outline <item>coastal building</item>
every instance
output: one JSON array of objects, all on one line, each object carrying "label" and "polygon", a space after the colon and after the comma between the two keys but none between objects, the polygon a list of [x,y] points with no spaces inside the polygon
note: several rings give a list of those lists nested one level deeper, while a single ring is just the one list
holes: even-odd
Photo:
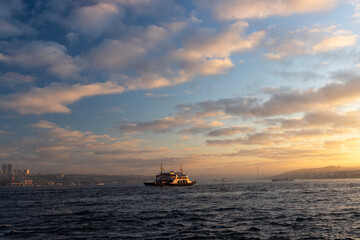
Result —
[{"label": "coastal building", "polygon": [[12,164],[8,164],[7,166],[7,170],[6,174],[8,175],[12,175]]},{"label": "coastal building", "polygon": [[33,185],[33,180],[24,180],[24,185],[29,186]]},{"label": "coastal building", "polygon": [[14,169],[13,171],[13,167],[12,164],[3,164],[1,165],[0,180],[0,186],[29,186],[33,185],[33,181],[30,175],[30,170],[28,169]]},{"label": "coastal building", "polygon": [[7,166],[8,165],[4,164],[3,163],[1,173],[2,175],[6,175],[7,171]]}]

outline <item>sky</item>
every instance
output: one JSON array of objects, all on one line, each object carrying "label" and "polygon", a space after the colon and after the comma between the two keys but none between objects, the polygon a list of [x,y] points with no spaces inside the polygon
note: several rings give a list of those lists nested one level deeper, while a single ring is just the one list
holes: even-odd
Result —
[{"label": "sky", "polygon": [[358,45],[360,24],[360,0],[220,0],[175,1],[165,0],[35,0],[0,0],[0,164],[11,163],[14,169],[29,169],[33,173],[57,173],[153,175],[158,172],[161,162],[166,170],[177,170],[181,163],[186,172],[193,175],[214,175],[249,176],[259,174],[275,174],[295,169],[322,167],[332,165],[348,167],[360,166],[360,49]]}]

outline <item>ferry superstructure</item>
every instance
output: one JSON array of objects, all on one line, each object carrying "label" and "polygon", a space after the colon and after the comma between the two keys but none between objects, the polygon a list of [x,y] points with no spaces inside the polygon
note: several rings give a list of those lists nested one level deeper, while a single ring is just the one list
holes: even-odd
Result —
[{"label": "ferry superstructure", "polygon": [[160,172],[156,177],[154,182],[144,182],[145,186],[189,186],[193,185],[197,182],[195,181],[191,181],[188,176],[184,171],[183,173],[182,164],[179,172],[169,171],[170,172],[165,172],[161,163]]}]

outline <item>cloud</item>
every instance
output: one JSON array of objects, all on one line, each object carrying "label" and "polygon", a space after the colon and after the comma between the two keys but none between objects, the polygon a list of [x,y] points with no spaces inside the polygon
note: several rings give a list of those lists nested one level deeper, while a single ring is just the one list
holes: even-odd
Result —
[{"label": "cloud", "polygon": [[10,17],[14,14],[23,10],[23,5],[21,0],[14,0],[12,1],[1,1],[0,4],[0,17],[2,18],[6,18]]},{"label": "cloud", "polygon": [[353,111],[341,113],[330,111],[314,111],[312,112],[308,112],[304,114],[301,118],[289,118],[271,119],[265,120],[264,124],[271,126],[275,129],[281,130],[282,129],[305,128],[317,128],[322,127],[338,129],[340,128],[351,129],[357,129],[360,125],[360,115],[357,111]]},{"label": "cloud", "polygon": [[[293,14],[299,14],[313,12],[320,12],[327,11],[333,8],[337,1],[335,0],[318,0],[314,1],[308,0],[279,0],[275,1],[261,0],[244,0],[240,1],[234,0],[224,0],[222,1],[213,1],[212,4],[213,11],[216,17],[220,19],[226,20],[237,19],[242,19],[265,18],[273,16],[285,16]],[[202,4],[208,4],[207,0]]]},{"label": "cloud", "polygon": [[325,52],[333,50],[338,48],[342,48],[350,46],[354,46],[356,44],[357,38],[359,36],[352,34],[354,35],[347,35],[333,36],[322,39],[321,41],[314,46],[313,47],[313,51],[316,52]]},{"label": "cloud", "polygon": [[254,49],[261,41],[266,36],[264,31],[253,32],[247,37],[244,30],[249,26],[246,22],[240,21],[233,24],[223,32],[217,34],[213,31],[208,29],[201,29],[192,37],[188,39],[184,47],[172,52],[173,58],[183,62],[184,68],[179,73],[180,79],[177,81],[185,81],[181,79],[181,73],[185,79],[189,75],[211,75],[221,73],[233,66],[233,64],[230,58],[231,54],[243,51]]},{"label": "cloud", "polygon": [[312,71],[292,71],[294,72],[288,71],[278,71],[274,73],[276,74],[283,77],[284,79],[289,80],[293,79],[296,80],[301,79],[299,80],[306,81],[314,81],[325,78],[325,76],[318,74]]},{"label": "cloud", "polygon": [[123,70],[129,67],[133,68],[133,66],[139,62],[141,58],[143,58],[146,52],[146,48],[142,44],[135,42],[126,42],[110,39],[112,40],[106,40],[97,47],[91,50],[89,54],[89,58],[93,66],[97,68],[104,69],[113,70],[111,69]]},{"label": "cloud", "polygon": [[[205,101],[194,104],[183,103],[175,107],[179,112],[177,115],[145,122],[124,122],[120,125],[119,130],[125,132],[155,132],[155,133],[172,131],[178,128],[184,128],[177,132],[184,134],[197,134],[207,132],[209,136],[228,136],[240,133],[247,133],[255,131],[253,127],[244,127],[236,126],[220,129],[213,129],[219,127],[221,122],[215,121],[209,123],[205,123],[204,119],[222,116],[228,117],[233,116],[252,117],[261,118],[278,116],[306,112],[304,120],[295,119],[265,120],[266,125],[281,123],[281,128],[289,128],[289,126],[308,127],[312,127],[316,125],[316,119],[323,120],[325,125],[330,123],[329,121],[336,121],[337,126],[345,126],[349,123],[356,127],[356,114],[351,112],[341,116],[330,111],[347,104],[352,103],[360,99],[360,81],[357,77],[351,80],[340,82],[332,82],[318,89],[309,89],[302,91],[298,91],[291,89],[270,89],[265,92],[271,96],[265,101],[252,97],[239,97]],[[210,144],[245,143],[244,139],[222,141],[210,140]],[[259,139],[261,135],[254,135],[247,140],[247,142],[256,142],[255,139]],[[300,135],[300,133],[290,135],[292,137]],[[273,129],[282,130],[275,126],[272,126]],[[344,121],[347,116],[349,121]],[[269,141],[266,138],[264,142]],[[335,127],[335,122],[332,123]]]},{"label": "cloud", "polygon": [[209,145],[215,145],[226,146],[235,144],[250,145],[286,145],[290,142],[294,144],[298,141],[300,142],[312,140],[312,141],[318,138],[328,138],[331,136],[344,134],[350,132],[345,130],[329,129],[323,129],[304,129],[287,131],[279,132],[262,132],[250,134],[243,138],[228,139],[218,140],[208,140],[205,142]]},{"label": "cloud", "polygon": [[322,53],[350,47],[356,46],[358,36],[350,31],[338,30],[336,25],[326,26],[315,25],[311,28],[303,27],[286,33],[286,38],[283,32],[279,32],[276,27],[269,29],[268,53],[264,54],[267,59],[279,60],[288,57],[307,54],[310,55]]},{"label": "cloud", "polygon": [[75,45],[79,40],[79,35],[80,34],[71,32],[67,34],[66,33],[66,38],[67,42],[71,45]]},{"label": "cloud", "polygon": [[[316,90],[310,89],[303,92],[297,91],[291,91],[272,95],[269,100],[263,103],[261,107],[256,107],[250,110],[250,114],[254,116],[272,116],[299,112],[310,111],[314,109],[327,109],[331,108],[355,101],[360,98],[359,89],[360,91],[360,79],[355,79],[342,83],[330,83]],[[241,108],[234,107],[228,109],[228,113],[240,113],[244,110]]]},{"label": "cloud", "polygon": [[[353,18],[354,17],[356,19],[360,18],[360,5],[359,1],[355,0],[351,0],[350,3],[355,7],[354,12]],[[358,21],[359,20],[355,21],[358,22]]]},{"label": "cloud", "polygon": [[188,105],[187,107],[193,111],[196,111],[198,115],[207,115],[210,113],[222,113],[226,112],[229,107],[231,107],[235,106],[244,111],[248,111],[248,109],[252,108],[258,105],[259,99],[252,97],[237,97],[235,98],[229,98],[221,99],[216,101],[212,100],[203,101],[198,103],[194,106]]},{"label": "cloud", "polygon": [[102,33],[107,28],[111,26],[111,23],[123,17],[123,9],[118,5],[114,3],[110,2],[98,2],[97,4],[93,5],[86,6],[82,6],[74,10],[70,16],[68,22],[68,26],[73,30],[78,31],[85,34],[90,34],[97,35]]},{"label": "cloud", "polygon": [[119,131],[123,132],[132,133],[145,132],[149,132],[160,133],[167,132],[181,126],[184,126],[192,122],[192,120],[188,119],[184,116],[179,115],[167,117],[160,119],[156,119],[152,121],[144,122],[134,122],[128,123],[125,121],[120,124],[118,128]]},{"label": "cloud", "polygon": [[97,83],[85,85],[76,84],[72,85],[60,84],[54,83],[47,87],[41,88],[34,88],[28,92],[11,94],[0,98],[0,108],[17,112],[21,114],[32,114],[55,113],[69,113],[71,110],[66,106],[68,105],[81,99],[81,98],[108,94],[121,93],[125,90],[123,87],[111,82],[106,82],[104,83]]},{"label": "cloud", "polygon": [[342,69],[331,73],[330,76],[330,78],[335,80],[342,81],[346,81],[358,78],[360,75],[360,69],[357,67],[353,68],[347,69]]},{"label": "cloud", "polygon": [[210,131],[216,127],[222,126],[224,123],[217,121],[213,121],[209,123],[204,123],[202,120],[198,119],[197,118],[197,123],[194,125],[188,128],[179,131],[179,133],[190,134],[197,134],[206,132]]},{"label": "cloud", "polygon": [[[65,79],[71,78],[76,79],[94,72],[101,74],[111,80],[117,82],[129,90],[161,88],[184,83],[192,80],[196,77],[221,74],[234,66],[231,59],[231,55],[256,48],[265,37],[265,31],[260,31],[246,34],[248,23],[241,21],[232,24],[224,30],[218,30],[202,28],[198,29],[199,20],[192,15],[184,17],[179,11],[175,11],[179,18],[174,20],[173,15],[170,22],[157,25],[151,24],[144,26],[138,26],[122,23],[123,17],[128,14],[146,13],[151,8],[150,12],[154,13],[154,9],[164,8],[160,2],[95,1],[87,5],[68,3],[49,3],[50,13],[46,11],[42,13],[41,18],[48,18],[65,26],[69,31],[65,36],[70,50],[74,52],[75,44],[84,40],[84,48],[79,55],[70,54],[65,46],[51,41],[34,41],[18,47],[12,45],[0,54],[0,61],[13,66],[19,65],[25,68],[45,69],[49,73]],[[96,36],[102,36],[101,40]]]},{"label": "cloud", "polygon": [[245,133],[254,132],[255,130],[256,129],[249,127],[237,126],[233,126],[231,127],[223,128],[212,131],[208,133],[208,135],[213,137],[224,136],[228,136],[237,134],[241,133]]},{"label": "cloud", "polygon": [[150,92],[146,93],[145,92],[145,97],[148,98],[166,98],[170,96],[169,94],[154,94]]},{"label": "cloud", "polygon": [[15,0],[13,1],[2,1],[0,4],[0,38],[4,38],[15,37],[27,34],[34,34],[36,31],[29,25],[21,22],[16,19],[15,16],[22,13],[24,10],[24,4],[19,0]]},{"label": "cloud", "polygon": [[292,90],[282,90],[271,94],[269,99],[261,103],[260,99],[252,98],[234,98],[222,99],[215,101],[205,101],[189,107],[194,110],[203,114],[216,111],[221,111],[231,115],[240,116],[266,117],[290,114],[301,112],[313,111],[314,109],[321,110],[326,110],[357,101],[360,97],[360,78],[355,78],[351,80],[343,82],[333,82],[328,84],[323,87],[316,89],[309,89],[304,91]]},{"label": "cloud", "polygon": [[34,82],[35,78],[36,77],[20,74],[21,73],[11,72],[7,72],[5,73],[0,73],[0,83],[4,84],[5,85],[10,86],[12,87],[17,85],[28,84]]},{"label": "cloud", "polygon": [[225,58],[229,57],[231,53],[252,49],[258,45],[260,40],[265,36],[265,32],[261,31],[257,32],[254,32],[248,36],[245,35],[245,31],[249,24],[243,21],[240,21],[233,24],[222,32],[218,34],[211,30],[207,29],[201,29],[192,37],[188,39],[187,43],[183,49],[180,49],[175,53],[176,57],[189,60],[194,59],[200,59],[205,57],[210,58]]},{"label": "cloud", "polygon": [[8,131],[2,130],[0,130],[0,136],[5,135],[9,135],[14,133]]},{"label": "cloud", "polygon": [[18,64],[26,68],[45,68],[48,72],[56,75],[62,77],[76,77],[84,67],[84,63],[81,58],[77,57],[72,57],[66,54],[66,47],[57,43],[53,42],[49,42],[35,41],[36,42],[29,43],[23,46],[18,49],[9,50],[10,55],[4,55],[0,60],[13,65]]},{"label": "cloud", "polygon": [[[213,115],[209,116],[201,116],[188,112],[179,110],[181,111],[178,114],[158,119],[151,121],[140,122],[134,121],[129,122],[126,120],[121,123],[118,128],[119,131],[131,134],[136,134],[141,132],[145,132],[162,133],[169,132],[179,128],[184,127],[191,126],[182,130],[177,133],[184,134],[197,134],[210,131],[216,127],[222,126],[225,123],[215,120],[206,123],[204,118],[213,117]],[[179,109],[179,107],[176,108]]]},{"label": "cloud", "polygon": [[0,38],[6,38],[23,35],[26,34],[31,34],[35,33],[35,30],[34,30],[30,27],[29,26],[18,22],[12,23],[9,22],[3,19],[0,19]]},{"label": "cloud", "polygon": [[180,138],[182,139],[180,140],[188,140],[193,139],[189,136],[184,136]]},{"label": "cloud", "polygon": [[[154,58],[159,54],[157,49],[162,42],[166,41],[172,32],[168,29],[160,26],[151,25],[144,27],[129,27],[126,35],[120,39],[105,39],[97,46],[93,47],[85,57],[91,64],[93,66],[98,69],[110,70],[114,72],[114,74],[119,72],[132,70],[141,72],[141,64],[149,64],[150,58]],[[166,48],[162,50],[166,52]]]},{"label": "cloud", "polygon": [[30,133],[34,133],[34,136],[24,136],[20,140],[14,141],[0,145],[0,157],[5,157],[14,163],[25,166],[32,162],[33,166],[31,170],[38,171],[45,167],[47,172],[87,173],[118,174],[120,170],[126,172],[127,168],[135,168],[147,170],[149,166],[154,167],[156,162],[166,161],[169,163],[176,160],[176,158],[163,156],[171,151],[165,147],[155,148],[150,146],[146,147],[141,146],[145,141],[141,139],[137,139],[130,137],[116,138],[106,134],[99,135],[89,131],[81,131],[73,130],[69,127],[63,128],[52,122],[42,120],[30,126]]},{"label": "cloud", "polygon": [[[53,151],[53,149],[45,149],[44,146],[45,145],[52,148],[61,146],[66,148],[70,150],[77,150],[77,146],[82,146],[83,150],[94,152],[95,151],[97,152],[101,150],[105,151],[111,149],[113,152],[115,144],[119,148],[125,149],[128,148],[133,148],[137,147],[142,140],[138,140],[131,138],[127,138],[121,139],[113,138],[106,134],[102,135],[97,135],[90,131],[82,132],[60,127],[56,124],[45,120],[42,120],[32,125],[41,135],[42,139],[41,138],[42,145],[40,149],[43,151]],[[46,143],[46,139],[53,139],[53,141]],[[106,143],[110,145],[106,146]],[[127,141],[120,141],[125,140]]]},{"label": "cloud", "polygon": [[208,145],[215,146],[213,145],[226,146],[235,144],[252,145],[267,145],[280,144],[284,141],[282,137],[284,135],[281,133],[253,133],[255,134],[251,134],[244,138],[227,139],[219,140],[207,140],[206,143]]},{"label": "cloud", "polygon": [[297,166],[301,166],[301,164],[308,164],[310,160],[310,162],[315,162],[319,161],[320,166],[322,166],[324,162],[338,161],[338,159],[344,159],[343,152],[336,151],[326,148],[309,148],[305,149],[300,147],[292,146],[294,147],[272,147],[260,148],[247,150],[241,150],[235,153],[225,154],[225,156],[232,157],[246,156],[250,156],[253,158],[257,157],[263,159],[275,160],[278,165],[280,161],[285,161],[288,163],[296,163]]},{"label": "cloud", "polygon": [[112,107],[106,110],[108,112],[113,112],[118,113],[123,112],[123,109],[120,107]]},{"label": "cloud", "polygon": [[[181,37],[183,47],[174,49],[173,44],[164,44],[164,39],[169,38],[173,38],[177,33],[172,31],[168,26],[164,27],[150,26],[144,29],[145,33],[135,35],[127,40],[106,40],[99,46],[90,51],[89,58],[93,65],[98,68],[117,70],[134,70],[136,74],[129,75],[124,72],[120,73],[112,73],[111,80],[120,82],[130,90],[141,89],[151,89],[175,85],[193,80],[197,76],[203,76],[219,74],[223,73],[233,66],[230,56],[233,54],[253,49],[260,44],[265,35],[265,31],[254,32],[247,36],[245,33],[248,24],[244,22],[236,22],[223,31],[219,32],[207,29],[202,29],[194,30],[192,35],[188,35]],[[162,44],[162,51],[159,51],[160,44]],[[167,45],[172,46],[167,49]]]}]

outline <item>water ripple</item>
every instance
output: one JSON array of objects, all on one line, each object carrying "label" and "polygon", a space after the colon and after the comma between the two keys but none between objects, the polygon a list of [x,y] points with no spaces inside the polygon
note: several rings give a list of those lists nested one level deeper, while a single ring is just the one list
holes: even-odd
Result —
[{"label": "water ripple", "polygon": [[156,188],[139,186],[125,187],[47,187],[21,188],[0,188],[0,238],[11,239],[151,239],[359,239],[360,233],[360,210],[358,196],[360,189],[359,180],[324,181],[296,181],[288,183],[257,182],[197,185],[187,188]]}]

